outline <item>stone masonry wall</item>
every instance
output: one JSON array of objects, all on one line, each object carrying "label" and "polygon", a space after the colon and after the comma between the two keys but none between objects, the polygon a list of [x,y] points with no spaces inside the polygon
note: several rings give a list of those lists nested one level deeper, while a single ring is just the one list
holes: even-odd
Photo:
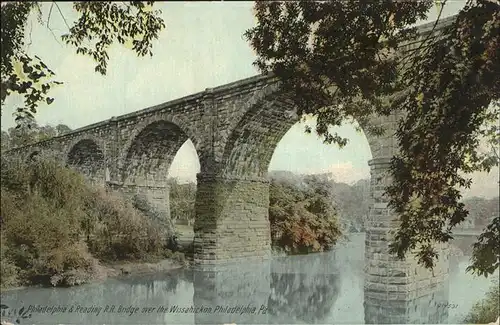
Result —
[{"label": "stone masonry wall", "polygon": [[195,247],[194,260],[196,264],[218,264],[230,260],[244,259],[251,257],[268,258],[270,253],[270,228],[268,215],[269,199],[269,182],[264,179],[235,179],[215,177],[208,175],[198,174],[197,194],[195,207],[196,211],[196,217],[194,225],[194,243]]},{"label": "stone masonry wall", "polygon": [[365,299],[408,300],[412,300],[425,295],[432,291],[434,286],[445,281],[448,273],[447,245],[439,245],[440,259],[433,272],[418,265],[415,258],[412,254],[408,254],[406,260],[401,261],[389,253],[389,246],[394,231],[398,225],[395,215],[387,205],[388,200],[383,194],[386,187],[390,184],[391,180],[388,173],[390,159],[375,159],[370,161],[371,171],[371,191],[373,200],[366,232],[365,251]]},{"label": "stone masonry wall", "polygon": [[471,256],[473,251],[473,245],[477,240],[477,236],[463,235],[455,235],[453,239],[448,243],[453,246],[457,249],[465,256]]}]

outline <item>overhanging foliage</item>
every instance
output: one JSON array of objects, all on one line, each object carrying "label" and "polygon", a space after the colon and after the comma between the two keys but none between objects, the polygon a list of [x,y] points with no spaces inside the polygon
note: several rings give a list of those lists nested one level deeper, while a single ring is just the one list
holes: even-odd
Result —
[{"label": "overhanging foliage", "polygon": [[[498,119],[500,86],[500,7],[497,1],[469,1],[457,16],[456,20],[441,37],[427,36],[417,50],[410,54],[401,52],[399,46],[416,37],[416,30],[405,28],[425,17],[435,1],[396,1],[348,2],[339,0],[319,2],[255,2],[257,25],[245,34],[259,57],[254,64],[263,72],[273,71],[283,82],[284,87],[293,94],[301,114],[311,114],[317,117],[316,133],[328,143],[335,143],[342,147],[348,142],[338,134],[329,132],[329,127],[356,120],[366,132],[382,132],[374,125],[370,125],[370,116],[404,113],[398,129],[399,153],[392,159],[391,170],[394,181],[387,191],[391,206],[398,215],[401,223],[390,250],[402,259],[416,247],[419,262],[427,267],[433,267],[437,254],[433,243],[449,241],[453,227],[468,216],[461,200],[460,188],[470,187],[470,179],[464,176],[475,171],[488,171],[499,162],[498,153],[494,150],[485,155],[478,150],[482,137],[496,149],[499,143]],[[489,227],[476,250],[475,260],[470,269],[484,275],[491,274],[498,266],[499,252],[497,247],[491,243],[500,241],[498,216]]]}]

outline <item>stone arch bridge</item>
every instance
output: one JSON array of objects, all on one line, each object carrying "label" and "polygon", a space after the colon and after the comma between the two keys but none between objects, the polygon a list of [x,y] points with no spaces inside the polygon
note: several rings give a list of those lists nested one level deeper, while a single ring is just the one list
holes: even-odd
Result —
[{"label": "stone arch bridge", "polygon": [[[200,172],[197,176],[196,218],[194,226],[196,242],[199,248],[196,255],[199,260],[242,258],[263,253],[269,245],[268,200],[268,188],[267,171],[274,150],[283,135],[300,119],[293,104],[281,90],[277,79],[266,76],[256,76],[132,113],[107,120],[78,129],[70,133],[10,151],[25,160],[41,157],[54,158],[83,173],[92,184],[110,187],[127,195],[143,195],[155,206],[163,210],[169,210],[167,178],[169,168],[178,150],[188,139],[192,141],[199,158]],[[370,163],[376,175],[386,168],[388,161],[394,152],[395,140],[390,134],[382,137],[368,137],[373,159]],[[380,118],[374,122],[388,129],[395,129],[396,117]],[[380,184],[373,182],[374,194]]]},{"label": "stone arch bridge", "polygon": [[[31,159],[38,155],[55,158],[79,170],[95,184],[110,187],[126,195],[141,194],[158,208],[169,211],[167,180],[168,170],[177,150],[190,138],[198,154],[201,169],[197,181],[194,261],[198,264],[215,264],[252,257],[267,258],[270,251],[270,230],[268,217],[269,191],[267,171],[274,149],[282,137],[300,118],[297,114],[295,105],[283,91],[275,77],[261,75],[206,90],[196,94],[90,125],[60,136],[10,151],[5,154],[20,156],[24,159]],[[367,286],[374,294],[384,296],[389,289],[398,292],[395,284],[407,286],[408,291],[416,292],[416,280],[428,280],[428,274],[416,271],[414,263],[396,261],[387,253],[389,232],[393,227],[393,214],[388,210],[386,200],[382,196],[385,187],[390,181],[387,174],[390,159],[394,155],[397,143],[393,134],[399,117],[395,114],[387,117],[374,117],[371,122],[384,128],[387,133],[378,137],[367,135],[373,159],[368,163],[371,167],[371,192],[373,200],[370,222],[367,226],[365,256]],[[434,24],[420,26],[422,38],[427,35]],[[417,48],[419,41],[405,45],[405,51]],[[452,20],[443,20],[436,30],[438,32]]]}]

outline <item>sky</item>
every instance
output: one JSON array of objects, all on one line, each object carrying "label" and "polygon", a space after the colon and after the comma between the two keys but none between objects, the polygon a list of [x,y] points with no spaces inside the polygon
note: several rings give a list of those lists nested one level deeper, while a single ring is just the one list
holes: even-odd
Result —
[{"label": "sky", "polygon": [[[112,117],[125,114],[258,74],[257,70],[252,64],[256,57],[242,33],[256,24],[251,2],[214,2],[162,2],[155,4],[155,8],[161,9],[166,26],[153,46],[153,57],[139,58],[130,50],[118,44],[113,46],[109,52],[108,74],[104,76],[94,72],[94,63],[92,59],[75,53],[74,49],[61,43],[60,36],[68,30],[58,10],[52,9],[49,27],[38,24],[34,18],[26,28],[31,34],[27,41],[29,53],[36,54],[57,74],[57,80],[65,83],[50,93],[56,99],[51,106],[41,106],[36,118],[39,125],[63,123],[74,129]],[[333,145],[325,145],[317,136],[304,134],[304,124],[298,123],[290,129],[277,145],[268,170],[286,170],[298,173],[331,173],[338,182],[352,183],[363,178],[369,178],[368,161],[372,158],[366,137],[361,133],[357,133],[351,124],[333,129],[349,139],[349,144],[342,150]],[[191,142],[187,141],[178,152],[168,174],[182,181],[194,181],[199,170],[198,158]],[[498,195],[498,169],[489,174],[475,173],[473,187],[464,193],[465,196],[481,196],[490,197]],[[20,97],[11,96],[7,99],[2,115],[2,131],[14,126],[14,120],[11,114],[23,101]],[[449,1],[442,12],[443,17],[455,14],[464,6],[465,1]],[[61,11],[68,22],[75,18],[70,3],[58,3]],[[423,23],[436,20],[438,9],[434,9]],[[51,3],[43,3],[44,21],[48,16]]]}]

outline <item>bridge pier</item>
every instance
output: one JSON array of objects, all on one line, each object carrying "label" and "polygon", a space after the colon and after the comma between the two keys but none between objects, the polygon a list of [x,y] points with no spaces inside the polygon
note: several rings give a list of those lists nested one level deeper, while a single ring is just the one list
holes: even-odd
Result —
[{"label": "bridge pier", "polygon": [[270,227],[268,215],[269,199],[269,183],[267,179],[223,176],[219,176],[200,172],[197,176],[197,190],[195,207],[196,211],[196,216],[194,224],[194,263],[199,265],[216,264],[241,260],[247,260],[252,257],[259,259],[267,259],[270,255]]},{"label": "bridge pier", "polygon": [[[436,245],[439,250],[439,259],[433,271],[424,268],[418,265],[415,257],[410,254],[405,260],[401,261],[389,253],[389,246],[392,236],[391,232],[399,226],[395,214],[388,206],[388,199],[383,195],[386,187],[390,184],[391,180],[389,172],[390,158],[372,159],[369,163],[371,170],[371,182],[372,206],[370,210],[370,218],[366,226],[365,253],[365,282],[364,286],[365,306],[365,323],[386,323],[390,321],[391,306],[397,309],[406,308],[407,304],[400,305],[402,301],[413,302],[436,291],[436,286],[440,285],[446,281],[449,272],[448,249],[447,244]],[[386,305],[389,309],[382,313],[388,317],[383,319],[374,319],[371,315],[375,314],[369,310]],[[405,322],[401,319],[410,315],[399,311],[398,318],[392,321],[398,323]],[[395,301],[398,301],[398,306],[393,306]]]}]

